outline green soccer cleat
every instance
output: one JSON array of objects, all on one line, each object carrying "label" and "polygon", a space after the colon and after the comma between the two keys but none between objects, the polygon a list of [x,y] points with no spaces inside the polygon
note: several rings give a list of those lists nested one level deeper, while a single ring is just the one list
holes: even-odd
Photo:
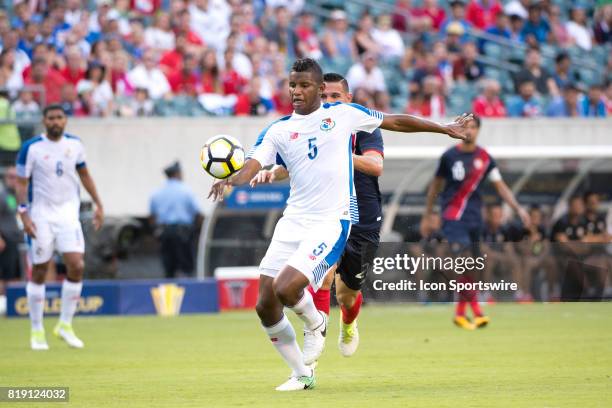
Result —
[{"label": "green soccer cleat", "polygon": [[314,370],[311,371],[311,376],[293,376],[289,378],[286,382],[277,387],[276,386],[276,391],[295,391],[313,389],[316,384]]},{"label": "green soccer cleat", "polygon": [[338,346],[341,353],[344,357],[349,357],[353,355],[356,351],[358,347],[359,343],[359,334],[357,326],[357,320],[355,320],[349,324],[345,324],[341,317],[340,322],[340,331],[338,341]]},{"label": "green soccer cleat", "polygon": [[80,349],[84,347],[84,343],[75,335],[72,325],[61,322],[58,322],[54,329],[54,335],[62,339],[71,347]]},{"label": "green soccer cleat", "polygon": [[44,329],[37,330],[31,329],[31,339],[30,337],[31,344],[31,349],[37,351],[48,350],[49,348],[47,343]]}]

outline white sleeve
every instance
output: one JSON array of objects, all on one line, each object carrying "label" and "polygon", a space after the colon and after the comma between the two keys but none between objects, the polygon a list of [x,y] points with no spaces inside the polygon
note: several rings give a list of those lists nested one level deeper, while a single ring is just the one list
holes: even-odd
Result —
[{"label": "white sleeve", "polygon": [[370,109],[358,104],[352,103],[348,103],[348,111],[350,114],[348,121],[354,124],[353,129],[356,131],[363,131],[371,133],[381,125],[384,117],[383,113]]},{"label": "white sleeve", "polygon": [[33,156],[30,150],[31,144],[32,143],[26,142],[22,147],[17,156],[17,161],[16,165],[17,175],[22,178],[30,178],[32,173],[33,163]]},{"label": "white sleeve", "polygon": [[271,131],[271,125],[261,132],[255,144],[247,155],[247,159],[256,159],[261,165],[263,167],[276,163],[277,148],[275,135],[273,131]]},{"label": "white sleeve", "polygon": [[495,167],[489,172],[488,179],[491,182],[497,182],[502,180],[502,177],[500,172],[498,168],[496,167]]},{"label": "white sleeve", "polygon": [[79,147],[77,155],[76,166],[77,169],[81,168],[85,166],[86,166],[86,157],[84,145],[81,143],[79,143]]}]

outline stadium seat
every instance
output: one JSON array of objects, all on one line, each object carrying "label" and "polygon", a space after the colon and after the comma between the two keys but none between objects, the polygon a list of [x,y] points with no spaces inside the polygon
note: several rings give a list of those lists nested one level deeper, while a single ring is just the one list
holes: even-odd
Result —
[{"label": "stadium seat", "polygon": [[491,41],[486,41],[484,44],[483,49],[484,53],[489,57],[498,60],[504,59],[504,47],[501,45]]},{"label": "stadium seat", "polygon": [[610,47],[603,46],[599,45],[599,46],[595,45],[591,51],[591,55],[595,62],[598,66],[603,67],[607,66],[608,60],[610,58],[610,54],[611,50]]},{"label": "stadium seat", "polygon": [[524,60],[525,55],[525,51],[526,50],[521,47],[513,47],[507,55],[507,59],[513,62],[520,64],[522,64]]},{"label": "stadium seat", "polygon": [[447,114],[452,115],[457,115],[462,113],[466,111],[466,109],[471,109],[472,101],[476,95],[477,91],[475,87],[470,85],[464,84],[456,84],[452,89],[450,94],[448,98],[448,105]]},{"label": "stadium seat", "polygon": [[406,108],[408,101],[408,100],[407,96],[403,95],[396,95],[398,96],[393,96],[391,99],[391,105],[394,110],[398,112],[404,112]]},{"label": "stadium seat", "polygon": [[521,101],[521,97],[515,94],[507,94],[503,96],[503,100],[508,112],[508,116],[519,116],[518,113],[518,108],[516,108],[520,105]]},{"label": "stadium seat", "polygon": [[580,68],[578,71],[580,76],[580,80],[584,85],[589,86],[603,82],[602,81],[602,79],[600,75],[597,71],[591,69],[585,68]]}]

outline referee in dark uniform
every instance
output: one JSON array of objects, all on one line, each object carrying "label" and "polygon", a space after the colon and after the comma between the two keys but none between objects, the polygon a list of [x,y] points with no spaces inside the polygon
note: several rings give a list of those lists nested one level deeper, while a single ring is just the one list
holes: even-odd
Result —
[{"label": "referee in dark uniform", "polygon": [[192,191],[182,180],[182,174],[180,164],[176,162],[163,170],[168,178],[165,185],[154,193],[150,200],[150,211],[151,223],[160,230],[161,256],[166,278],[174,278],[178,269],[188,276],[193,275],[195,260],[195,248],[193,244],[196,231],[202,221],[201,211],[195,195]]}]

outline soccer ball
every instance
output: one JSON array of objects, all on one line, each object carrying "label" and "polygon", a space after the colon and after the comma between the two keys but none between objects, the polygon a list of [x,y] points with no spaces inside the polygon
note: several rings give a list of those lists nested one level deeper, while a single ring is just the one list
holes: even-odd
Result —
[{"label": "soccer ball", "polygon": [[218,179],[225,179],[238,171],[243,167],[245,160],[245,152],[240,142],[234,137],[227,135],[217,135],[207,140],[200,153],[200,159],[203,169],[212,176]]}]

